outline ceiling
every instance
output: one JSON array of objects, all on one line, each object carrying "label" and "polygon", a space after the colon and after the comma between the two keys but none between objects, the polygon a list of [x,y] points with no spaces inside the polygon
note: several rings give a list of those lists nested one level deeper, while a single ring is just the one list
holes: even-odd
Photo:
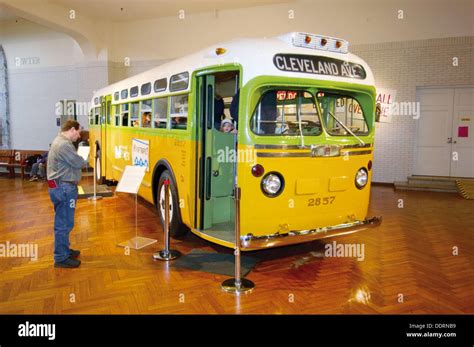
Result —
[{"label": "ceiling", "polygon": [[5,10],[1,7],[0,8],[0,22],[12,20],[17,19],[17,17],[10,14]]},{"label": "ceiling", "polygon": [[70,9],[74,9],[78,14],[83,13],[87,16],[104,19],[115,22],[168,17],[178,16],[180,9],[189,14],[241,8],[292,2],[292,0],[132,0],[35,0],[38,1],[43,1]]}]

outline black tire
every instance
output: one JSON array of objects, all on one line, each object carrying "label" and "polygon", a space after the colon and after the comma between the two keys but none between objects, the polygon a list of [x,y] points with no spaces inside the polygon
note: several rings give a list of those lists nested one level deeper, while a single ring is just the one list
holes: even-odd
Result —
[{"label": "black tire", "polygon": [[[164,229],[164,212],[162,209],[162,203],[164,206],[164,181],[169,179],[170,183],[170,188],[172,203],[170,207],[170,213],[171,217],[170,224],[170,236],[174,238],[182,238],[188,233],[189,229],[182,221],[179,205],[179,201],[175,183],[169,171],[165,170],[160,177],[156,194],[157,209],[160,219],[161,223]],[[163,196],[161,193],[163,188]]]}]

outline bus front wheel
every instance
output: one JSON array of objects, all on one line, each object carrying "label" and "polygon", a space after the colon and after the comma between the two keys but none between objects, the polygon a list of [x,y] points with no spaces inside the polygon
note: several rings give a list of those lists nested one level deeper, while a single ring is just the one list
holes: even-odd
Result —
[{"label": "bus front wheel", "polygon": [[158,185],[157,198],[158,210],[161,222],[164,228],[165,212],[165,180],[168,180],[170,183],[169,187],[170,191],[169,208],[170,219],[169,228],[170,236],[174,238],[179,238],[185,236],[189,230],[186,225],[183,224],[181,217],[178,197],[176,189],[175,183],[169,171],[165,170],[160,177]]}]

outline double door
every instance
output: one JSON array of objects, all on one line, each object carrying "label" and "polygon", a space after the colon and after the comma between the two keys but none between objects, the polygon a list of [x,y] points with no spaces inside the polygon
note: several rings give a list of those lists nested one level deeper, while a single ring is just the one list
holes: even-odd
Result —
[{"label": "double door", "polygon": [[458,88],[423,88],[417,90],[417,100],[420,104],[420,117],[417,128],[417,150],[414,174],[419,175],[461,177],[474,177],[474,87],[460,87]]}]

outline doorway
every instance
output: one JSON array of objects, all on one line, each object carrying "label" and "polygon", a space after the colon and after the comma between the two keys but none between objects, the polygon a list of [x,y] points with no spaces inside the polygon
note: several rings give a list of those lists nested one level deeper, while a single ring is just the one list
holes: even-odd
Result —
[{"label": "doorway", "polygon": [[225,240],[231,240],[234,235],[234,212],[233,189],[235,182],[236,162],[230,154],[236,151],[237,145],[237,134],[222,132],[220,128],[222,120],[226,119],[231,121],[237,129],[238,115],[231,111],[231,105],[238,92],[239,71],[226,71],[205,74],[197,76],[198,106],[198,126],[197,136],[199,140],[197,152],[199,156],[198,161],[199,173],[197,186],[199,201],[197,208],[197,219],[196,223],[197,228],[214,237]]},{"label": "doorway", "polygon": [[455,87],[453,88],[417,88],[417,100],[420,104],[421,116],[417,128],[417,139],[414,175],[420,175],[474,178],[474,87]]}]

